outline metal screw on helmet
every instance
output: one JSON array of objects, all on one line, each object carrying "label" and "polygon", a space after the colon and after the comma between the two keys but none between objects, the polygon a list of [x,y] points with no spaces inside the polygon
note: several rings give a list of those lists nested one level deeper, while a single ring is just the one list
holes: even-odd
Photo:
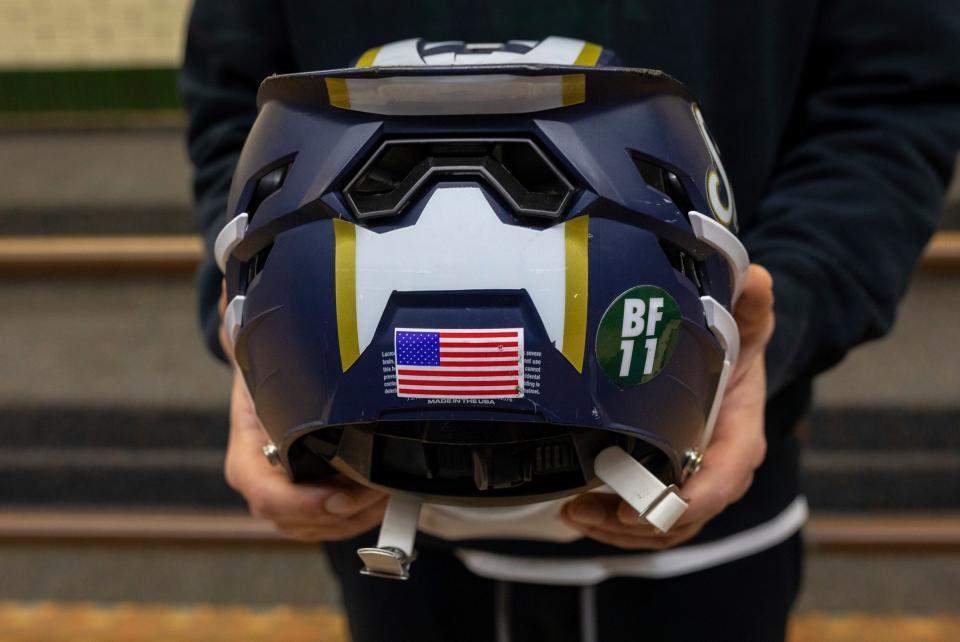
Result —
[{"label": "metal screw on helmet", "polygon": [[700,451],[694,450],[686,450],[683,468],[683,474],[685,478],[695,474],[701,467],[703,459],[703,455]]},{"label": "metal screw on helmet", "polygon": [[279,448],[272,441],[263,447],[262,451],[265,457],[272,467],[279,464],[281,460]]}]

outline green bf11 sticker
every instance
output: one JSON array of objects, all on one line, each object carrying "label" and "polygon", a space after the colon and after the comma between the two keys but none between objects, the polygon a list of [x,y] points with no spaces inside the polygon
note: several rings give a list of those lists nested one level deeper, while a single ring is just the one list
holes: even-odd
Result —
[{"label": "green bf11 sticker", "polygon": [[669,360],[678,340],[681,323],[681,315],[677,302],[664,290],[656,286],[645,285],[632,288],[619,295],[608,308],[601,319],[597,333],[595,350],[598,362],[604,373],[615,383],[621,386],[631,386],[647,382],[656,377]]}]

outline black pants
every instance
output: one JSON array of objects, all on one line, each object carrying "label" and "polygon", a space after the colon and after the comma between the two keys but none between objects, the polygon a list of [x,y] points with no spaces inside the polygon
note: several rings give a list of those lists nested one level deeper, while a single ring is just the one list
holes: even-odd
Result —
[{"label": "black pants", "polygon": [[742,642],[783,642],[789,612],[800,588],[802,561],[802,542],[799,533],[780,545],[752,556],[699,572],[668,579],[616,578],[587,588],[499,582],[474,575],[449,551],[423,549],[413,567],[411,580],[404,582],[360,576],[356,540],[327,544],[327,552],[333,568],[340,581],[353,642],[567,642],[686,642],[721,641]]}]

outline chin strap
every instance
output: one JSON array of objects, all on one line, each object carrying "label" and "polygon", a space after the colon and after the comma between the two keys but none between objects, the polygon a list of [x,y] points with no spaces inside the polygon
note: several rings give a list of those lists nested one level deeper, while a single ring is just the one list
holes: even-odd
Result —
[{"label": "chin strap", "polygon": [[376,547],[361,548],[357,552],[365,566],[360,571],[362,575],[404,580],[409,579],[409,569],[416,556],[414,549],[414,545],[422,502],[415,497],[392,495],[388,502]]},{"label": "chin strap", "polygon": [[687,508],[687,502],[679,496],[676,485],[665,485],[660,480],[620,447],[612,446],[602,451],[595,459],[594,468],[596,475],[637,511],[641,519],[651,524],[660,531],[667,532]]},{"label": "chin strap", "polygon": [[[620,447],[613,446],[605,449],[595,458],[594,467],[596,475],[637,511],[641,519],[663,532],[668,531],[687,508],[687,503],[678,495],[676,485],[665,486],[660,480]],[[364,565],[360,572],[364,575],[401,580],[409,579],[410,567],[416,556],[414,546],[422,502],[416,497],[392,495],[388,502],[376,547],[360,548],[358,554]]]}]

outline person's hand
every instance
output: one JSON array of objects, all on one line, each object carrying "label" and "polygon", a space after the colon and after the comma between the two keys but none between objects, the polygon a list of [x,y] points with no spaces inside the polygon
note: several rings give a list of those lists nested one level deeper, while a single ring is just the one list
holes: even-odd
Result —
[{"label": "person's hand", "polygon": [[625,549],[664,549],[690,539],[727,506],[741,498],[752,484],[753,474],[765,458],[764,409],[766,392],[764,350],[774,329],[772,278],[767,270],[757,265],[750,265],[744,290],[734,310],[739,329],[741,345],[740,357],[726,389],[713,436],[705,452],[701,469],[684,484],[680,493],[690,503],[687,510],[668,533],[663,533],[639,519],[637,512],[617,495],[605,493],[586,493],[566,504],[562,512],[563,518],[569,525],[595,540]]},{"label": "person's hand", "polygon": [[[270,521],[278,531],[292,538],[304,541],[327,541],[345,539],[364,533],[382,521],[387,496],[336,473],[323,483],[293,484],[281,468],[271,466],[261,451],[267,443],[267,436],[255,412],[253,402],[238,368],[234,365],[234,381],[231,395],[229,436],[224,468],[226,482],[246,499],[251,513],[258,518]],[[231,347],[221,330],[221,341],[226,352],[232,357]],[[225,298],[221,299],[221,317],[225,304]]]}]

